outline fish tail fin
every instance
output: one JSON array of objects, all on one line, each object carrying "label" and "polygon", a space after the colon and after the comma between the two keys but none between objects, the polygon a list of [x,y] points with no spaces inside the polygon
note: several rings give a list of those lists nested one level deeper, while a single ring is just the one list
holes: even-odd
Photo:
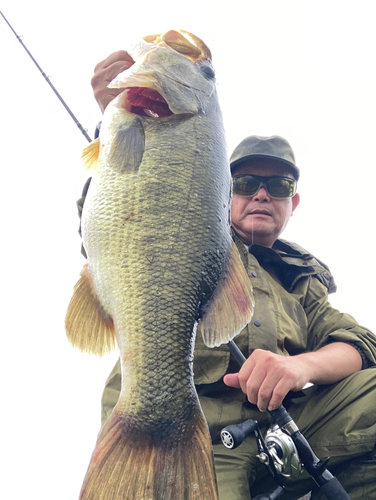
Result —
[{"label": "fish tail fin", "polygon": [[111,416],[105,425],[98,439],[81,491],[80,500],[218,500],[218,497],[210,437],[205,419],[199,407],[191,420],[180,424],[174,423],[174,428],[163,426],[152,431],[138,422],[136,418],[119,413],[115,408]]}]

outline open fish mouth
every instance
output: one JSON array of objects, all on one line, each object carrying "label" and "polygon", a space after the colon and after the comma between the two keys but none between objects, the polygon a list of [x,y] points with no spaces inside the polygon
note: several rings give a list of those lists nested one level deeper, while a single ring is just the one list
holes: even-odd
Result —
[{"label": "open fish mouth", "polygon": [[160,93],[153,89],[145,87],[127,87],[127,100],[130,107],[130,112],[141,116],[157,118],[161,118],[169,116],[173,114],[166,101]]}]

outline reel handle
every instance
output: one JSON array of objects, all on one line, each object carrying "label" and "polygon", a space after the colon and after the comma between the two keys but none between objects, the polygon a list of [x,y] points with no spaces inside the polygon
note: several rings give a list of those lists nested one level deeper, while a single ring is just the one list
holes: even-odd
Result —
[{"label": "reel handle", "polygon": [[248,436],[254,432],[258,425],[256,421],[249,419],[240,424],[234,425],[230,425],[221,430],[221,438],[222,442],[226,447],[230,449],[234,449],[238,447],[244,440]]}]

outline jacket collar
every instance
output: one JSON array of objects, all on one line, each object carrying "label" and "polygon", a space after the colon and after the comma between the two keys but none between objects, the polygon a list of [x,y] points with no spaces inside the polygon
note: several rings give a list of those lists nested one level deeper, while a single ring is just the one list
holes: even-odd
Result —
[{"label": "jacket collar", "polygon": [[[248,248],[249,253],[255,256],[262,267],[272,265],[278,277],[287,291],[291,292],[299,279],[305,276],[316,276],[319,281],[328,289],[328,293],[334,293],[337,288],[333,277],[327,265],[315,257],[302,247],[296,244],[282,239],[277,239],[272,248],[264,247],[260,245],[253,245]],[[233,232],[233,237],[239,249],[243,263],[247,263],[247,249],[235,232]]]}]

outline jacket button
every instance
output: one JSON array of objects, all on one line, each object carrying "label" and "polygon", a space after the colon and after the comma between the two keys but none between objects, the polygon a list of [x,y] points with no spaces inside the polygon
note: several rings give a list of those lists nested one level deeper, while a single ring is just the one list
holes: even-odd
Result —
[{"label": "jacket button", "polygon": [[261,322],[259,320],[255,320],[257,321],[254,321],[254,325],[257,327],[261,326]]},{"label": "jacket button", "polygon": [[257,273],[256,272],[252,272],[252,276],[255,277],[257,277]]}]

